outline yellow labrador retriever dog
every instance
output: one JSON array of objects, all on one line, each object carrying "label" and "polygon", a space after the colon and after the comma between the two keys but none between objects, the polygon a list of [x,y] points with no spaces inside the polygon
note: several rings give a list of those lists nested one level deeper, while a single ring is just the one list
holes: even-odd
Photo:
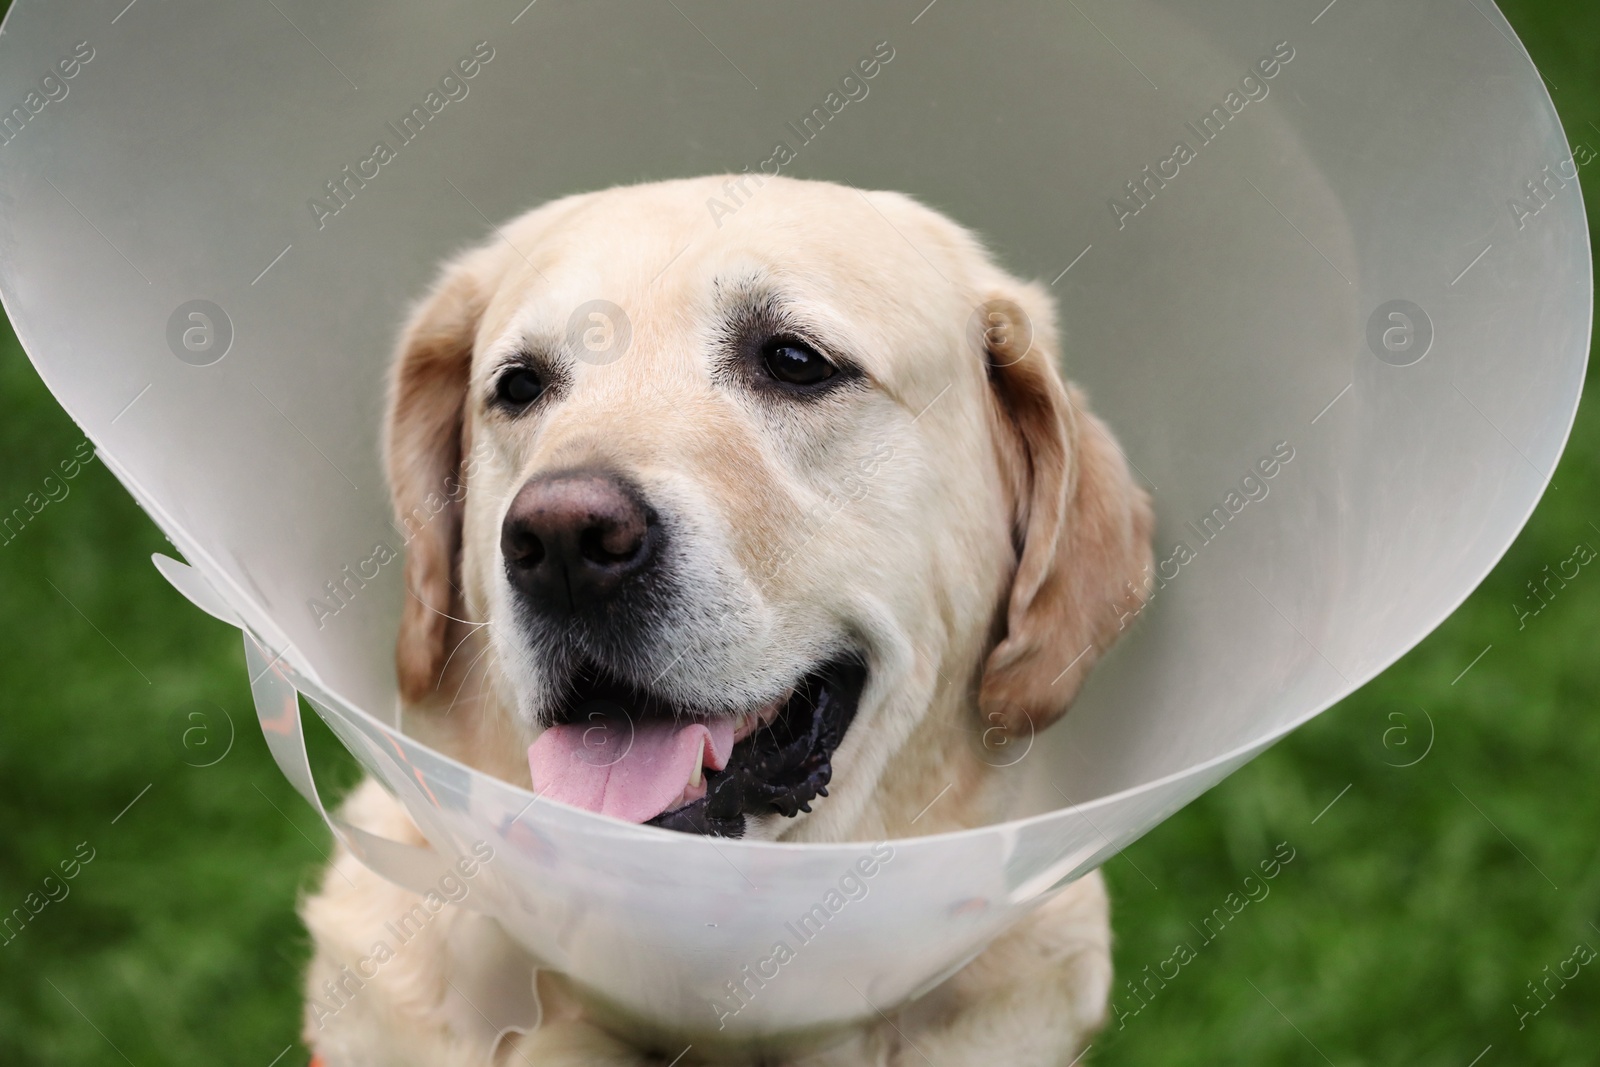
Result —
[{"label": "yellow labrador retriever dog", "polygon": [[[531,211],[448,265],[403,332],[389,392],[386,455],[395,508],[403,523],[431,496],[449,506],[411,539],[397,664],[409,730],[460,760],[566,803],[667,830],[790,841],[867,841],[976,826],[1007,817],[1020,774],[996,765],[995,738],[1024,735],[1060,718],[1131,610],[1150,555],[1151,509],[1108,432],[1058,374],[1053,307],[1045,290],[1004,273],[969,232],[906,196],[817,182],[733,175],[641,185],[564,198]],[[664,1064],[660,1049],[635,1048],[595,1023],[557,975],[538,974],[543,1025],[494,1044],[459,990],[529,981],[529,967],[489,919],[448,908],[334,1012],[323,991],[419,899],[340,855],[302,911],[314,941],[304,1037],[324,1067]],[[929,996],[823,1050],[761,1063],[1064,1066],[1103,1021],[1110,982],[1108,907],[1099,876],[1072,884]],[[421,842],[400,805],[369,782],[345,804],[352,823]],[[632,744],[598,760],[585,748],[613,743],[592,725],[598,707],[629,720]]]}]

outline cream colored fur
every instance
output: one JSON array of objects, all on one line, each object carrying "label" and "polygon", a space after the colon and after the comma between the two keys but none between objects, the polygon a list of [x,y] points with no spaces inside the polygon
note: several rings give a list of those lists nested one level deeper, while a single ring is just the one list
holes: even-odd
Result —
[{"label": "cream colored fur", "polygon": [[[1007,817],[1018,778],[984,744],[1046,726],[1066,710],[1089,668],[1111,641],[1149,554],[1150,509],[1109,435],[1057,372],[1058,349],[1049,294],[1002,272],[970,233],[901,194],[736,175],[635,186],[562,199],[526,214],[448,266],[403,333],[391,392],[386,448],[398,519],[459,478],[465,496],[412,541],[397,661],[409,732],[485,771],[528,785],[526,750],[551,687],[518,636],[498,548],[501,516],[515,491],[537,472],[598,464],[622,471],[675,518],[674,537],[695,570],[664,640],[636,652],[662,689],[681,701],[768,701],[821,659],[849,646],[865,654],[871,673],[854,722],[834,757],[831,791],[808,816],[751,819],[749,836],[792,841],[876,840],[973,826]],[[933,993],[796,1064],[1048,1065],[1069,1063],[1103,1019],[1110,980],[1108,905],[1097,873],[1064,889]],[[329,1019],[307,1010],[306,1039],[329,1067],[485,1064],[492,1037],[464,990],[531,980],[531,963],[488,919],[449,907]],[[717,372],[718,320],[743,292],[771,294],[823,344],[864,371],[862,385],[818,403],[774,402]],[[313,997],[417,899],[340,855],[302,911],[316,948],[307,988]],[[539,974],[544,1025],[498,1048],[496,1062],[536,1065],[662,1063],[600,1030],[554,974]],[[557,354],[566,380],[551,402],[514,420],[487,405],[499,360],[530,345]],[[608,363],[562,348],[573,309],[600,298],[624,309],[632,344]],[[392,837],[419,839],[400,806],[370,782],[345,805],[349,820]],[[705,204],[738,191],[739,211],[715,221]]]}]

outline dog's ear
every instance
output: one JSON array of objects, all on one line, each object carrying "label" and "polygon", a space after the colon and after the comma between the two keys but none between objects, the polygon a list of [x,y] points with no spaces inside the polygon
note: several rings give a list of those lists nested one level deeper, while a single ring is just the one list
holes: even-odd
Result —
[{"label": "dog's ear", "polygon": [[414,311],[401,336],[390,378],[385,429],[384,454],[396,521],[407,542],[404,570],[406,592],[396,648],[396,663],[400,694],[407,703],[421,700],[436,689],[447,658],[452,616],[461,617],[458,568],[464,489],[461,469],[467,448],[466,401],[474,336],[488,299],[487,288],[472,259],[466,257],[446,267],[430,293]]},{"label": "dog's ear", "polygon": [[994,399],[996,444],[1012,506],[1013,537],[1018,557],[1005,612],[1003,634],[986,661],[978,700],[983,719],[1016,734],[1048,726],[1065,712],[1094,663],[1119,635],[1125,615],[1137,612],[1145,573],[1151,562],[1152,512],[1148,494],[1133,481],[1123,456],[1106,426],[1086,409],[1082,394],[1059,376],[1051,299],[1039,286],[1019,284],[985,302],[976,318],[976,344],[986,362]]}]

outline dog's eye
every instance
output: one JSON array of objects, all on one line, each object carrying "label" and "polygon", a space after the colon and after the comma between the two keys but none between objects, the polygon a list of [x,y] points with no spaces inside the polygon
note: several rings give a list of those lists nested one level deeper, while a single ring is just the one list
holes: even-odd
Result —
[{"label": "dog's eye", "polygon": [[545,385],[534,371],[526,367],[513,367],[501,375],[496,385],[496,397],[503,404],[514,409],[521,409],[530,404],[540,396]]},{"label": "dog's eye", "polygon": [[824,357],[808,345],[792,338],[776,337],[767,341],[762,348],[763,362],[769,374],[778,381],[795,385],[808,386],[817,384],[833,376],[837,369]]}]

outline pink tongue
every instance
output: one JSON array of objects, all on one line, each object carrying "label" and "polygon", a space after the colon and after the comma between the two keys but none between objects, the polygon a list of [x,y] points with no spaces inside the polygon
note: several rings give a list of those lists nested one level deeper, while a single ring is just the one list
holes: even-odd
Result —
[{"label": "pink tongue", "polygon": [[734,724],[727,719],[683,724],[654,720],[638,723],[607,717],[589,725],[572,724],[550,727],[528,749],[533,791],[566,804],[640,824],[664,812],[687,789],[698,754],[703,751],[703,766],[714,771],[724,769],[733,745]]}]

